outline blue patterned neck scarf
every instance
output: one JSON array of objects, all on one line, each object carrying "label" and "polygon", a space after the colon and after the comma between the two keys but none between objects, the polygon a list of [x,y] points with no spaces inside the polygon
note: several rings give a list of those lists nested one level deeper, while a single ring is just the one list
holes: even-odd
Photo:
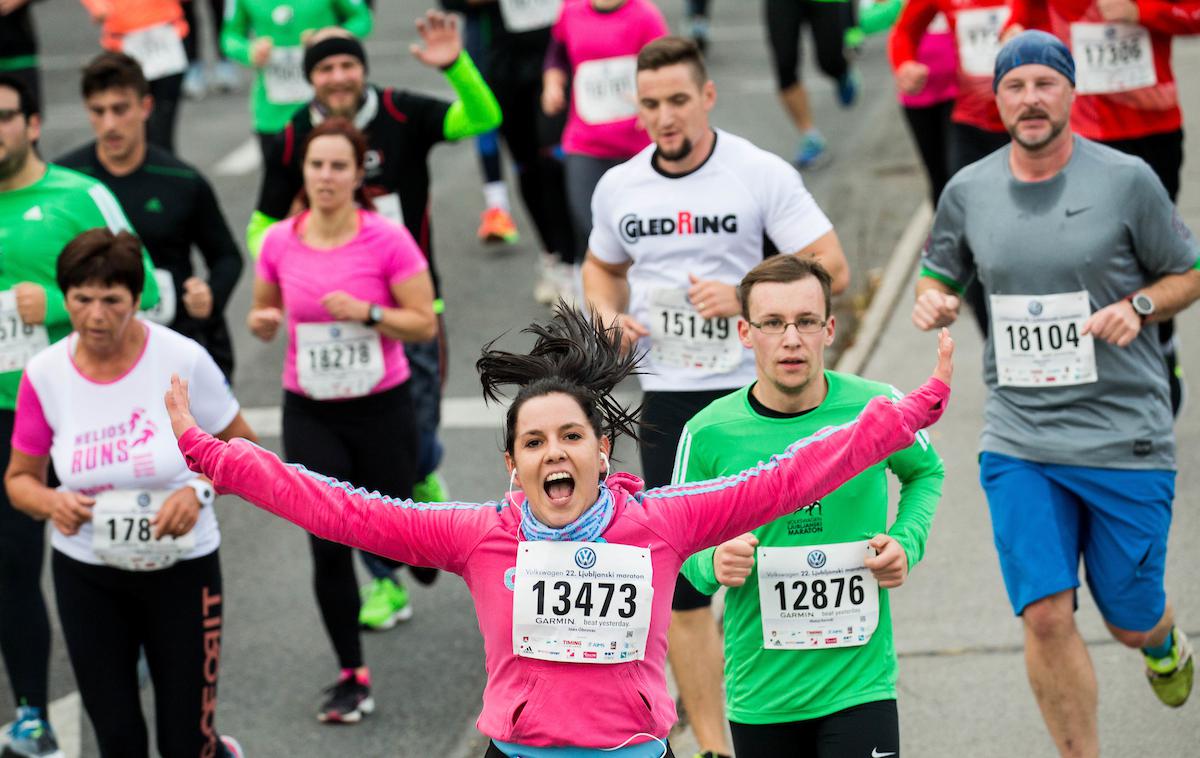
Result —
[{"label": "blue patterned neck scarf", "polygon": [[597,501],[573,522],[561,528],[552,528],[541,523],[533,514],[527,498],[522,501],[521,508],[522,512],[521,531],[524,538],[530,541],[567,541],[596,542],[611,522],[615,511],[615,504],[613,495],[606,485],[600,484]]}]

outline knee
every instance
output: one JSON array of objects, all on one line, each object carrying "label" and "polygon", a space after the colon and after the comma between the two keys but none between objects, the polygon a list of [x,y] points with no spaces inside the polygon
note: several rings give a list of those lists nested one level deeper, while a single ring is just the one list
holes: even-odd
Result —
[{"label": "knee", "polygon": [[1030,634],[1039,639],[1057,639],[1077,633],[1074,618],[1073,602],[1069,593],[1064,600],[1062,595],[1042,599],[1027,605],[1022,614],[1023,623]]},{"label": "knee", "polygon": [[1149,630],[1142,632],[1123,629],[1109,625],[1110,632],[1114,638],[1124,646],[1134,649],[1139,649],[1146,648],[1151,646],[1151,635],[1153,630]]}]

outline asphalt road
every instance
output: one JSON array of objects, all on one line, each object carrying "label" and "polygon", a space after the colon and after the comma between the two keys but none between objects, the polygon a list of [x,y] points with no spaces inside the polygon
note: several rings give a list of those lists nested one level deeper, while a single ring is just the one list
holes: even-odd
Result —
[{"label": "asphalt road", "polygon": [[[241,739],[249,756],[456,756],[470,750],[483,679],[481,642],[464,584],[447,575],[432,588],[411,587],[416,618],[394,631],[365,638],[379,711],[356,728],[321,727],[313,717],[322,687],[331,683],[337,669],[312,598],[307,542],[302,531],[232,498],[217,503],[224,538],[225,622],[218,728]],[[473,237],[482,203],[474,148],[467,145],[438,147],[433,156],[433,221],[446,298],[451,357],[447,391],[448,427],[442,436],[448,451],[442,471],[455,498],[480,501],[498,496],[504,485],[497,415],[478,409],[479,386],[472,367],[480,344],[546,314],[530,297],[535,269],[535,233],[519,211],[523,242],[506,249],[482,248]],[[839,231],[854,272],[853,292],[839,303],[844,333],[926,189],[891,90],[881,40],[871,40],[862,57],[863,93],[858,106],[846,112],[835,106],[830,82],[809,78],[817,122],[830,139],[834,162],[805,180]],[[716,2],[710,66],[720,94],[713,122],[784,156],[792,155],[796,137],[774,98],[758,2]],[[960,755],[958,739],[932,737],[949,733],[937,712],[943,701],[979,703],[971,718],[990,723],[990,713],[1008,703],[1026,737],[1037,744],[1024,753],[1046,755],[1020,674],[1008,659],[986,658],[969,669],[940,656],[905,683],[905,695],[930,689],[942,697],[905,724],[906,734],[931,732],[909,755]],[[210,175],[229,220],[240,237],[257,195],[258,171],[218,174],[244,154],[251,127],[244,93],[183,103],[177,138],[180,155]],[[46,101],[42,151],[51,158],[91,138],[78,97],[77,68],[97,51],[97,33],[79,4],[40,3],[36,10],[43,46]],[[383,0],[377,4],[376,30],[367,45],[374,82],[449,95],[446,82],[410,59],[407,46],[416,38],[411,22],[425,6],[412,0]],[[948,572],[947,586],[925,585],[934,612],[924,614],[920,644],[901,638],[902,649],[922,650],[984,643],[959,593],[965,584],[998,596],[998,578],[984,567],[966,577],[955,563],[935,570]],[[229,308],[239,361],[234,385],[244,407],[268,410],[253,417],[267,427],[278,401],[282,344],[261,345],[239,327],[249,304],[250,278],[246,276]],[[71,695],[75,688],[60,636],[56,632],[52,664],[52,699]],[[662,6],[674,28],[680,28],[683,0],[664,0]],[[627,444],[618,449],[619,464],[636,471],[636,452]],[[97,755],[85,717],[80,755]],[[12,712],[10,692],[0,687],[0,714]],[[1010,755],[1003,734],[994,753],[983,749],[978,755]],[[943,503],[943,512],[957,510],[958,501]],[[1003,677],[992,677],[991,667],[1003,668]],[[278,450],[277,437],[264,442]]]}]

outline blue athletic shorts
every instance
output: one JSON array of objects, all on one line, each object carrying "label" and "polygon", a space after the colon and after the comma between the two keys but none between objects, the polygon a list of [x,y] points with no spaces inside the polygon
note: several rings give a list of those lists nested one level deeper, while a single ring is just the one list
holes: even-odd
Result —
[{"label": "blue athletic shorts", "polygon": [[1176,472],[1163,470],[1130,470],[1038,463],[986,451],[980,457],[980,480],[989,502],[995,542],[1006,587],[1015,615],[1020,615],[1029,603],[1079,586],[1078,564],[1083,555],[1088,586],[1106,622],[1128,631],[1146,631],[1154,627],[1164,611],[1166,599],[1163,580]]}]

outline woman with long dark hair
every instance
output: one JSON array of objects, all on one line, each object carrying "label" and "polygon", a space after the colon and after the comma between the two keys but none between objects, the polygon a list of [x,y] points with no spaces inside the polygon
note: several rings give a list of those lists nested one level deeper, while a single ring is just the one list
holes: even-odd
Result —
[{"label": "woman with long dark hair", "polygon": [[646,490],[634,475],[610,472],[611,449],[618,435],[635,435],[637,414],[611,397],[615,385],[635,371],[638,355],[620,355],[620,333],[561,305],[552,320],[526,329],[537,338],[529,353],[510,353],[487,345],[477,365],[486,397],[495,401],[504,386],[517,388],[506,417],[504,461],[511,477],[505,498],[489,503],[420,503],[392,498],[287,464],[257,446],[219,441],[196,427],[189,413],[187,383],[174,378],[166,402],[180,446],[192,469],[210,476],[219,492],[234,493],[327,539],[462,575],[472,595],[484,640],[488,676],[478,728],[492,740],[487,756],[560,756],[571,747],[570,756],[644,758],[673,755],[665,739],[676,716],[664,674],[672,589],[681,564],[691,554],[810,503],[873,464],[912,443],[916,431],[940,418],[949,395],[953,345],[946,331],[940,337],[935,377],[899,402],[876,398],[855,421],[799,441],[770,461],[732,477]]}]

